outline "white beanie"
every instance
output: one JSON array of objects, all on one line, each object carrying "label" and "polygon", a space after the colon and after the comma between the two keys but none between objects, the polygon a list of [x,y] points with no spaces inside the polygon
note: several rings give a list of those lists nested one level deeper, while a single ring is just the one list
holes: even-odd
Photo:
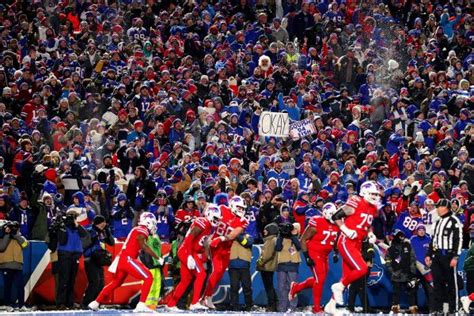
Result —
[{"label": "white beanie", "polygon": [[423,132],[418,132],[416,133],[415,142],[424,142],[424,137],[422,133]]},{"label": "white beanie", "polygon": [[400,64],[396,61],[392,59],[391,58],[388,62],[388,70],[394,70],[398,69],[399,65]]}]

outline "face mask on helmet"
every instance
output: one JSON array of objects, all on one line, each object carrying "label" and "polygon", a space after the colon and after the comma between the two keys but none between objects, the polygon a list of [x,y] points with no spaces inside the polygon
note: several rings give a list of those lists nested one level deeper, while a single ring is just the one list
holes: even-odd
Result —
[{"label": "face mask on helmet", "polygon": [[245,200],[239,196],[234,196],[230,201],[230,207],[232,211],[236,216],[241,217],[241,218],[245,216],[246,204]]},{"label": "face mask on helmet", "polygon": [[331,222],[332,222],[332,217],[337,211],[337,210],[336,206],[332,203],[328,203],[324,205],[322,209],[322,214],[325,219]]},{"label": "face mask on helmet", "polygon": [[379,193],[369,193],[368,196],[364,197],[367,201],[368,202],[374,205],[377,205],[380,201],[380,197]]},{"label": "face mask on helmet", "polygon": [[364,199],[365,200],[369,203],[376,206],[379,204],[380,200],[380,195],[379,190],[376,184],[372,181],[367,181],[362,184],[360,194]]},{"label": "face mask on helmet", "polygon": [[144,226],[148,229],[151,234],[155,234],[157,229],[157,222],[155,217],[152,213],[148,212],[145,212],[141,214],[139,222],[139,225],[143,225]]},{"label": "face mask on helmet", "polygon": [[220,221],[220,218],[216,216],[213,216],[210,220],[211,226],[216,227],[217,227]]},{"label": "face mask on helmet", "polygon": [[205,213],[205,215],[208,220],[213,227],[217,227],[220,221],[221,217],[221,212],[219,208],[215,205],[209,205]]}]

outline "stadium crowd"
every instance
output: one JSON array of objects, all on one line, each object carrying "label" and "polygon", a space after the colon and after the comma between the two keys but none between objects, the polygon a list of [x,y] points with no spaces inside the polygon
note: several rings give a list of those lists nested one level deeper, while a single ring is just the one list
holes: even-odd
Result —
[{"label": "stadium crowd", "polygon": [[[86,230],[105,221],[116,240],[124,240],[143,211],[154,213],[158,222],[157,233],[161,241],[173,242],[184,228],[210,202],[225,204],[235,194],[246,200],[247,234],[257,243],[264,243],[264,228],[273,222],[286,221],[285,215],[301,225],[301,233],[311,216],[318,215],[327,201],[342,207],[349,197],[357,194],[363,181],[374,180],[379,184],[383,200],[372,226],[378,244],[388,245],[400,231],[410,243],[423,267],[427,241],[417,240],[433,233],[436,202],[444,198],[463,223],[463,248],[468,249],[474,236],[474,81],[473,20],[470,1],[384,0],[300,0],[201,0],[197,1],[145,0],[60,0],[5,0],[0,5],[0,219],[8,220],[9,233],[17,221],[20,234],[28,240],[52,241],[48,236],[58,217],[73,209],[81,226]],[[313,121],[318,133],[302,138],[276,138],[258,134],[258,123],[262,111],[286,112],[292,122],[307,119]],[[468,293],[474,292],[474,264],[469,263]],[[414,274],[393,282],[406,283],[425,271],[410,271]],[[0,260],[0,270],[13,268]]]}]

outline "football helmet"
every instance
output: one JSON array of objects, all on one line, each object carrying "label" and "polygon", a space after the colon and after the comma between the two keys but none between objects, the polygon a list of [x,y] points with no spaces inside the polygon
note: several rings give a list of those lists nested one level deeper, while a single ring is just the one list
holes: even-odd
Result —
[{"label": "football helmet", "polygon": [[204,213],[204,214],[207,219],[211,224],[213,227],[217,227],[222,217],[221,212],[219,208],[216,204],[210,203],[207,207]]},{"label": "football helmet", "polygon": [[377,207],[380,202],[380,194],[378,186],[374,181],[365,181],[361,186],[360,192],[360,196],[364,198],[367,202]]},{"label": "football helmet", "polygon": [[145,226],[149,231],[151,234],[155,234],[157,229],[157,221],[155,215],[150,212],[145,212],[141,214],[140,217],[138,224],[141,225]]},{"label": "football helmet", "polygon": [[237,195],[230,199],[229,204],[231,211],[237,216],[241,218],[244,217],[247,206],[245,200],[241,197]]}]

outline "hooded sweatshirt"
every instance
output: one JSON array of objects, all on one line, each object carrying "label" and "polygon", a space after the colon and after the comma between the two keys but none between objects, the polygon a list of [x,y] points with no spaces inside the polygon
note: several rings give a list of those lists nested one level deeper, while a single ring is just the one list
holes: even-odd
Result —
[{"label": "hooded sweatshirt", "polygon": [[79,224],[80,225],[87,229],[91,227],[93,220],[95,216],[94,212],[92,210],[88,210],[86,206],[85,201],[84,193],[80,192],[75,192],[72,197],[74,202],[74,198],[77,198],[79,201],[78,205],[73,204],[69,206],[68,211],[70,210],[74,210],[78,215],[77,220]]}]

